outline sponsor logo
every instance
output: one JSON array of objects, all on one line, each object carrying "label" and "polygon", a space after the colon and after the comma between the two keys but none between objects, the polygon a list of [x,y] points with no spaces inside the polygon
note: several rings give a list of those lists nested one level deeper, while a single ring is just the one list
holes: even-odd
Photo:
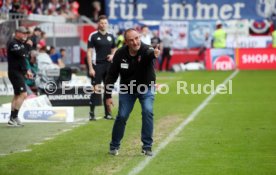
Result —
[{"label": "sponsor logo", "polygon": [[267,20],[258,21],[254,20],[250,20],[250,28],[254,33],[259,34],[265,34],[271,25],[269,21]]},{"label": "sponsor logo", "polygon": [[91,92],[86,93],[88,94],[66,94],[54,95],[50,95],[48,96],[49,100],[85,100],[90,99],[90,96]]},{"label": "sponsor logo", "polygon": [[267,64],[276,63],[276,55],[274,54],[246,54],[242,55],[242,63],[245,64]]},{"label": "sponsor logo", "polygon": [[9,119],[10,117],[10,112],[6,112],[2,111],[0,113],[0,121],[3,120],[4,120],[4,121]]},{"label": "sponsor logo", "polygon": [[109,35],[107,38],[108,41],[112,41],[112,39]]},{"label": "sponsor logo", "polygon": [[24,119],[29,120],[48,120],[50,117],[55,115],[56,114],[55,111],[49,110],[28,110],[26,111],[25,111],[23,115]]},{"label": "sponsor logo", "polygon": [[231,70],[235,69],[235,64],[233,60],[230,56],[226,55],[222,55],[222,56],[217,57],[214,62],[213,67],[214,65],[214,70]]},{"label": "sponsor logo", "polygon": [[26,110],[23,114],[23,118],[26,120],[40,120],[57,121],[64,121],[66,117],[66,112],[63,110]]}]

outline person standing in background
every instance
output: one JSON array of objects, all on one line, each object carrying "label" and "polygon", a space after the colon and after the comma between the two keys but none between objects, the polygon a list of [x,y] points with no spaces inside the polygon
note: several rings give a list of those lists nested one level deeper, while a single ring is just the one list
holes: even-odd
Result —
[{"label": "person standing in background", "polygon": [[26,28],[22,26],[20,26],[15,32],[15,37],[7,44],[8,66],[8,76],[14,90],[14,96],[12,100],[11,107],[11,111],[10,120],[8,121],[8,125],[11,126],[24,126],[21,122],[18,117],[18,113],[24,101],[27,96],[25,81],[25,77],[28,78],[33,78],[32,74],[27,68],[26,64],[26,60],[25,60],[28,55],[29,48],[26,47],[32,47],[32,43],[31,40],[27,40],[27,32],[28,32]]},{"label": "person standing in background", "polygon": [[64,68],[65,66],[65,65],[61,57],[61,54],[56,52],[56,50],[54,46],[51,46],[50,49],[50,54],[49,54],[53,62],[53,63],[57,64],[60,68]]},{"label": "person standing in background", "polygon": [[31,50],[30,53],[30,58],[28,59],[26,59],[26,63],[28,70],[30,70],[33,76],[34,77],[30,78],[25,77],[26,88],[27,94],[28,96],[32,95],[32,96],[36,95],[34,93],[34,91],[37,91],[37,88],[35,84],[35,78],[37,74],[38,70],[38,68],[36,58],[38,56],[38,52],[35,50]]},{"label": "person standing in background", "polygon": [[117,32],[116,46],[118,48],[122,47],[124,44],[124,39],[123,32],[124,34],[123,30],[119,30],[118,34]]},{"label": "person standing in background", "polygon": [[150,32],[148,26],[142,26],[141,31],[141,41],[146,44],[149,45],[151,45],[151,36],[149,32]]},{"label": "person standing in background", "polygon": [[6,14],[6,15],[10,13],[8,12],[12,9],[12,5],[11,0],[5,0],[4,2],[2,1],[3,4],[2,5],[0,8],[0,13],[2,14]]},{"label": "person standing in background", "polygon": [[274,27],[274,30],[271,35],[272,35],[272,47],[275,48],[276,48],[276,24]]},{"label": "person standing in background", "polygon": [[35,27],[33,33],[33,34],[30,38],[33,43],[32,50],[37,50],[37,49],[41,35],[42,31],[39,27]]},{"label": "person standing in background", "polygon": [[205,59],[205,55],[206,49],[207,49],[211,48],[212,40],[212,39],[209,34],[210,33],[205,33],[205,35],[203,43],[199,50],[198,56],[204,60]]},{"label": "person standing in background", "polygon": [[227,35],[226,31],[222,28],[222,24],[221,22],[217,22],[216,27],[216,29],[213,34],[213,48],[226,48],[226,41]]},{"label": "person standing in background", "polygon": [[162,41],[161,43],[161,40],[158,35],[158,31],[156,30],[155,30],[151,33],[153,33],[153,37],[151,39],[151,45],[154,49],[158,44],[160,48],[162,48],[161,45]]},{"label": "person standing in background", "polygon": [[37,46],[37,50],[40,50],[40,48],[45,47],[47,46],[46,41],[46,34],[43,30],[41,33],[41,37],[40,38]]},{"label": "person standing in background", "polygon": [[[90,101],[90,108],[89,119],[90,121],[95,120],[96,120],[95,115],[95,106],[100,105],[96,103],[96,99],[99,92],[101,83],[103,82],[107,74],[107,72],[113,59],[113,55],[116,49],[115,48],[115,38],[112,34],[107,32],[108,28],[108,21],[106,16],[105,15],[101,15],[100,17],[99,15],[98,26],[98,30],[90,34],[88,39],[87,60],[89,70],[89,74],[91,78],[91,83],[93,87],[93,93],[91,94]],[[104,104],[105,115],[104,118],[107,119],[114,119],[111,115],[110,110],[109,112],[105,103]],[[102,100],[105,101],[105,99]]]},{"label": "person standing in background", "polygon": [[[158,32],[159,31],[155,30],[151,33],[153,33],[153,37],[151,39],[151,46],[154,48],[158,46],[161,51],[163,49],[163,45],[161,39],[159,37]],[[160,55],[157,59],[157,62],[160,63]],[[155,68],[157,68],[156,65],[155,63]]]},{"label": "person standing in background", "polygon": [[102,7],[101,6],[101,2],[97,0],[94,0],[91,5],[92,5],[92,20],[93,22],[97,22],[98,21],[100,12]]},{"label": "person standing in background", "polygon": [[173,39],[171,35],[169,30],[166,30],[162,39],[162,43],[163,47],[162,51],[161,60],[159,66],[159,71],[162,71],[164,62],[166,59],[166,71],[170,70],[169,69],[170,62],[172,53],[171,48],[173,43]]},{"label": "person standing in background", "polygon": [[63,48],[61,48],[59,53],[60,55],[60,57],[62,61],[65,65],[65,66],[69,64],[70,64],[70,60],[67,59],[67,57],[66,50]]}]

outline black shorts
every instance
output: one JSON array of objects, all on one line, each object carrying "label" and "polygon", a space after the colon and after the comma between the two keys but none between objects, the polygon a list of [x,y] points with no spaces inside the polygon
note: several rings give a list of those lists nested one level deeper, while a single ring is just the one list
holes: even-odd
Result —
[{"label": "black shorts", "polygon": [[110,67],[111,63],[107,62],[103,63],[99,63],[95,65],[93,65],[93,67],[95,71],[95,77],[92,77],[91,79],[91,83],[93,86],[96,85],[100,84],[105,81],[105,78],[107,74]]},{"label": "black shorts", "polygon": [[10,81],[12,85],[14,90],[14,94],[16,95],[20,95],[21,93],[26,92],[26,88],[25,79],[23,73],[15,71],[11,72],[9,72],[8,75]]}]

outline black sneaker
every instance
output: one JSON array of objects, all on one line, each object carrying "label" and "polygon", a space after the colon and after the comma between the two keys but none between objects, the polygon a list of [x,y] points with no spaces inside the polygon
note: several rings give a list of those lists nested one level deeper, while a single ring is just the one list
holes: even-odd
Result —
[{"label": "black sneaker", "polygon": [[153,156],[153,154],[151,148],[146,148],[148,149],[142,149],[142,154],[148,156]]},{"label": "black sneaker", "polygon": [[109,120],[113,120],[114,119],[111,115],[107,115],[103,117],[105,118],[103,119]]},{"label": "black sneaker", "polygon": [[90,112],[89,115],[89,121],[96,121],[96,119],[94,113]]}]

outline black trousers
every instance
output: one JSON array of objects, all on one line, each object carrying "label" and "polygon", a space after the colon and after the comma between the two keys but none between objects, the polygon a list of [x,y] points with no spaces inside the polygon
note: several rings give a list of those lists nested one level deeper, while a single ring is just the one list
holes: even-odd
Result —
[{"label": "black trousers", "polygon": [[[91,79],[91,83],[94,88],[101,88],[100,91],[101,92],[103,92],[103,86],[101,86],[102,81],[104,83],[106,77],[111,64],[110,62],[105,62],[103,63],[98,63],[95,65],[93,65],[93,67],[95,71],[95,77],[92,77]],[[91,93],[90,100],[90,106],[98,106],[102,105],[102,103],[104,104],[105,114],[105,115],[109,115],[109,112],[107,106],[105,102],[106,101],[104,95],[98,92],[94,91],[95,92]],[[100,99],[103,97],[103,100]],[[95,111],[90,111],[93,112]]]},{"label": "black trousers", "polygon": [[167,59],[166,64],[166,70],[168,71],[169,70],[169,66],[171,58],[171,54],[170,53],[171,49],[169,48],[164,48],[163,51],[160,64],[159,66],[159,70],[162,71],[163,64],[166,59]]}]

